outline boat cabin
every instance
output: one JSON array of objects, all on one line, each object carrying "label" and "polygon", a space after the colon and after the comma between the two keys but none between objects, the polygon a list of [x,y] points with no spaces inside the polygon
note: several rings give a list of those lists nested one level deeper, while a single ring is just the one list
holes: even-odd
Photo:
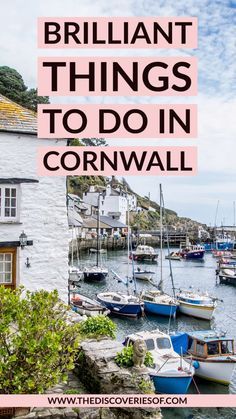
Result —
[{"label": "boat cabin", "polygon": [[171,340],[169,336],[161,332],[161,331],[158,330],[156,331],[145,332],[145,331],[130,335],[125,339],[124,345],[127,346],[133,345],[136,340],[140,339],[144,340],[147,346],[147,350],[151,352],[153,356],[154,355],[153,351],[154,351],[160,354],[173,353],[173,348]]},{"label": "boat cabin", "polygon": [[217,357],[222,356],[231,356],[235,354],[234,349],[234,341],[232,338],[226,337],[224,333],[217,333],[213,331],[208,332],[202,331],[204,332],[196,332],[193,334],[189,335],[188,346],[188,353],[194,356],[194,357],[205,358],[217,356]]}]

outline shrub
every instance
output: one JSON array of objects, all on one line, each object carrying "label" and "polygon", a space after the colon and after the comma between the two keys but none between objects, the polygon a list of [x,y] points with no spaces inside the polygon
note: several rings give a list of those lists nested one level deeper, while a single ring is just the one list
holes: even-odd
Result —
[{"label": "shrub", "polygon": [[[130,346],[124,347],[117,355],[115,359],[115,363],[116,362],[118,366],[126,368],[132,367],[134,365],[133,360],[133,347],[131,344]],[[153,357],[151,353],[148,351],[146,354],[144,362],[145,366],[149,367],[153,367],[154,363]]]},{"label": "shrub", "polygon": [[78,337],[78,325],[70,325],[66,322],[68,307],[59,301],[57,291],[49,292],[43,290],[32,293],[28,291],[23,299],[22,296],[22,288],[12,291],[1,286],[0,289],[0,393],[4,394],[35,393],[41,393],[55,384],[60,380],[66,380],[67,376],[67,371],[74,369],[74,361],[78,346],[77,335]]},{"label": "shrub", "polygon": [[79,324],[79,331],[82,337],[93,338],[108,337],[112,337],[110,338],[115,339],[116,335],[115,334],[116,329],[116,325],[107,317],[103,315],[97,315],[99,316],[91,317],[89,318]]}]

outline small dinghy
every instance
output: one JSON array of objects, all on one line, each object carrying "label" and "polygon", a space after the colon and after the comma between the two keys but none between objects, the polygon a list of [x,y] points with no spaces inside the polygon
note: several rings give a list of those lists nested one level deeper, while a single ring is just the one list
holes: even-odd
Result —
[{"label": "small dinghy", "polygon": [[106,254],[107,252],[107,250],[102,248],[101,249],[91,248],[89,250],[90,253],[95,253]]},{"label": "small dinghy", "polygon": [[152,279],[153,275],[155,275],[155,272],[145,269],[138,268],[134,270],[134,278],[137,279],[149,281]]},{"label": "small dinghy", "polygon": [[165,259],[170,260],[176,260],[180,261],[181,259],[181,255],[177,252],[171,252],[170,254],[165,256]]},{"label": "small dinghy", "polygon": [[81,315],[85,315],[89,317],[104,314],[102,315],[107,315],[111,312],[107,309],[97,301],[89,298],[83,295],[76,293],[71,299],[71,304],[72,310],[80,314]]}]

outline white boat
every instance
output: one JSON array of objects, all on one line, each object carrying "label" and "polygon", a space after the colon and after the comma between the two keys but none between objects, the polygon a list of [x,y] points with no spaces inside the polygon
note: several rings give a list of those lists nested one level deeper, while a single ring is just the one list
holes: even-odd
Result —
[{"label": "white boat", "polygon": [[146,269],[142,269],[138,268],[134,270],[134,278],[137,279],[149,281],[152,279],[153,275],[155,275],[155,272]]},{"label": "white boat", "polygon": [[234,341],[232,337],[227,336],[225,332],[221,332],[213,330],[205,330],[203,331],[195,331],[187,333],[188,338],[187,353],[189,357],[187,361],[191,363],[194,359],[195,373],[196,375],[206,380],[212,381],[226,385],[230,384],[232,375],[236,364],[236,358],[234,350]]},{"label": "white boat", "polygon": [[101,254],[106,254],[107,252],[107,250],[102,248],[100,249],[90,248],[89,251],[91,253],[95,253],[99,252]]},{"label": "white boat", "polygon": [[[82,279],[83,275],[83,271],[79,268],[79,252],[77,239],[76,234],[74,227],[72,227],[71,233],[72,231],[71,250],[71,260],[70,265],[68,270],[69,276],[69,283],[74,283],[78,282]],[[75,264],[74,259],[74,241],[76,244],[76,253],[77,265]]]},{"label": "white boat", "polygon": [[81,315],[85,315],[91,317],[103,314],[103,315],[107,315],[110,311],[108,310],[97,301],[89,298],[83,295],[76,293],[72,295],[71,300],[71,306],[73,310]]},{"label": "white boat", "polygon": [[179,253],[177,252],[171,252],[170,254],[165,256],[165,259],[170,260],[176,260],[180,261],[182,259]]},{"label": "white boat", "polygon": [[154,261],[157,259],[158,255],[156,251],[155,251],[153,247],[145,245],[138,245],[135,251],[132,251],[130,255],[130,259],[132,259],[140,261]]},{"label": "white boat", "polygon": [[157,329],[153,331],[142,331],[128,336],[125,341],[125,346],[133,345],[136,340],[140,339],[144,340],[147,346],[147,350],[152,354],[155,364],[154,368],[149,368],[149,373],[154,383],[156,391],[160,393],[177,394],[184,394],[186,393],[194,375],[194,367],[184,360],[179,354],[174,351],[170,336]]},{"label": "white boat", "polygon": [[211,320],[213,316],[214,311],[216,307],[216,301],[207,294],[186,290],[180,290],[176,297],[179,303],[179,311],[184,314],[190,316],[199,318],[207,320]]}]

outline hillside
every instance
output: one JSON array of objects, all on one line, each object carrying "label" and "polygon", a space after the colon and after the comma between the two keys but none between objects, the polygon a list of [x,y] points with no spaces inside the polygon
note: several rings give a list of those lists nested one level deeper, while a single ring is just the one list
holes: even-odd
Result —
[{"label": "hillside", "polygon": [[[128,183],[124,178],[120,181],[113,176],[111,178],[100,176],[76,176],[74,177],[69,177],[68,182],[68,188],[69,192],[79,195],[82,199],[84,192],[88,191],[90,185],[95,185],[99,187],[105,187],[109,182],[113,187],[117,186],[126,191],[134,193],[137,197],[138,206],[143,208],[145,211],[137,213],[130,213],[130,221],[131,227],[135,230],[152,230],[159,229],[159,225],[160,207],[158,203],[149,199],[146,195],[144,198],[131,189]],[[179,217],[177,213],[170,209],[165,209],[163,220],[164,224],[168,224],[169,228],[174,230],[197,231],[199,227],[205,228],[206,226],[198,222],[185,217]]]}]

